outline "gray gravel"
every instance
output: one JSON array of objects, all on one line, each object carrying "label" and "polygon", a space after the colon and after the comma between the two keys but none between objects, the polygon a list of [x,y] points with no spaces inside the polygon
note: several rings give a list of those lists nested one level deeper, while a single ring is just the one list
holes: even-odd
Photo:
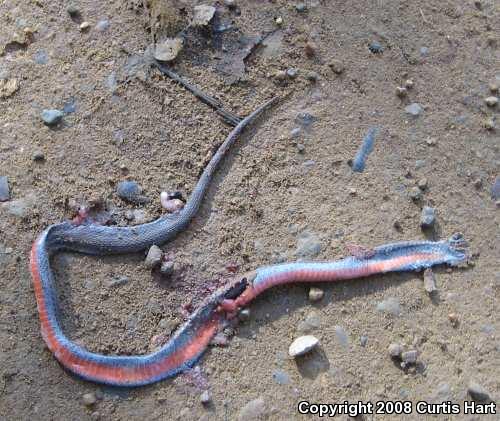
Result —
[{"label": "gray gravel", "polygon": [[0,202],[6,201],[10,200],[10,191],[8,182],[8,178],[5,176],[0,176]]}]

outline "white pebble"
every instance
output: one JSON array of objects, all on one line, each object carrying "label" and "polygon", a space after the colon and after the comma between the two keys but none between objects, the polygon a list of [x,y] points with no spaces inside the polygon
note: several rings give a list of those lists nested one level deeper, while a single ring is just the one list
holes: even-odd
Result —
[{"label": "white pebble", "polygon": [[315,337],[311,335],[305,335],[307,336],[302,336],[298,338],[293,341],[289,348],[289,354],[291,357],[295,357],[303,355],[307,353],[313,349],[319,344],[319,340]]}]

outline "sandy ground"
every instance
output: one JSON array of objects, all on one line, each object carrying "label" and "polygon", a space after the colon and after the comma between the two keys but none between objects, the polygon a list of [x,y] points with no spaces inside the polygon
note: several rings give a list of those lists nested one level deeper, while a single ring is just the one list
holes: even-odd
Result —
[{"label": "sandy ground", "polygon": [[[18,90],[0,99],[0,176],[8,176],[11,198],[0,206],[0,418],[8,420],[167,419],[197,420],[298,419],[297,404],[302,400],[327,403],[400,400],[462,403],[471,381],[484,387],[493,401],[500,399],[500,334],[499,209],[490,193],[499,171],[499,134],[483,126],[498,119],[498,107],[485,106],[490,84],[500,82],[499,53],[500,8],[496,1],[307,1],[305,11],[296,11],[295,3],[283,1],[239,1],[239,13],[219,4],[220,17],[238,28],[212,39],[210,33],[193,34],[173,68],[242,117],[276,94],[285,99],[240,139],[221,167],[199,213],[186,232],[162,248],[174,256],[176,268],[171,280],[157,279],[142,263],[144,255],[96,258],[66,253],[55,258],[62,324],[69,337],[92,350],[109,354],[148,352],[152,337],[182,322],[181,306],[199,302],[211,287],[229,277],[227,264],[236,264],[241,272],[266,264],[301,257],[322,261],[342,256],[350,243],[372,246],[394,241],[426,238],[419,225],[423,205],[435,207],[438,226],[428,237],[445,238],[459,230],[469,239],[474,260],[463,269],[436,269],[438,293],[432,300],[423,288],[422,273],[394,274],[319,286],[326,294],[318,304],[308,301],[308,286],[300,285],[271,290],[252,304],[250,319],[239,326],[228,347],[210,348],[194,373],[132,390],[103,387],[80,380],[62,369],[42,341],[28,263],[30,244],[45,227],[73,216],[72,202],[102,202],[118,224],[126,224],[125,213],[136,208],[146,221],[160,216],[159,192],[177,190],[188,196],[203,166],[231,129],[219,117],[180,86],[139,63],[151,39],[144,9],[119,1],[100,2],[78,1],[80,23],[71,19],[61,1],[0,1],[0,78],[17,80]],[[279,29],[246,59],[246,70],[236,82],[222,72],[220,63],[235,49],[235,40],[264,34]],[[381,128],[364,173],[353,173],[348,164],[370,126]],[[139,206],[127,205],[115,195],[118,181],[136,180],[152,202]],[[299,361],[288,358],[289,343],[307,330],[321,340],[320,348]],[[388,345],[396,342],[419,352],[417,365],[404,370],[388,355]],[[69,109],[62,124],[53,129],[44,125],[39,115],[44,108]],[[299,70],[296,79],[277,80],[275,73],[292,68]],[[386,300],[399,305],[399,315],[376,310]],[[405,98],[398,98],[394,90],[408,79],[414,81]],[[415,118],[405,112],[406,105],[420,103],[424,110]],[[208,387],[212,401],[207,407],[200,404],[200,394]],[[96,393],[98,401],[88,408],[81,397]],[[419,201],[409,198],[418,183],[424,186]],[[374,55],[367,47],[376,40],[384,52]],[[489,419],[462,414],[439,419]],[[87,31],[78,29],[82,20],[91,23]],[[318,82],[308,81],[309,72],[317,72]],[[313,116],[311,125],[304,124],[304,113]],[[308,57],[306,43],[313,44],[314,54]],[[128,278],[122,285],[112,285],[120,276]],[[195,2],[183,1],[188,14]],[[449,314],[454,313],[459,323],[450,323]],[[378,414],[364,419],[390,419]],[[415,413],[404,418],[423,419]],[[44,160],[32,158],[42,151]]]}]

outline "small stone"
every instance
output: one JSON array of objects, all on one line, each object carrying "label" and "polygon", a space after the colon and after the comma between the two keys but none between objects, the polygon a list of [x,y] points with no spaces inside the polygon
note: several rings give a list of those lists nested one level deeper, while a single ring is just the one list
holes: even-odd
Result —
[{"label": "small stone", "polygon": [[43,152],[44,151],[38,150],[34,152],[32,158],[35,161],[43,161],[45,158],[45,156]]},{"label": "small stone", "polygon": [[305,53],[308,58],[311,58],[315,56],[317,47],[316,46],[316,45],[310,42],[307,42],[304,49],[305,49]]},{"label": "small stone", "polygon": [[339,344],[345,348],[349,347],[349,340],[348,335],[343,327],[339,326],[335,326],[335,329],[334,327],[336,337]]},{"label": "small stone", "polygon": [[10,200],[10,190],[8,182],[8,178],[5,176],[0,176],[0,202],[2,202]]},{"label": "small stone", "polygon": [[238,421],[251,421],[260,419],[265,416],[266,411],[266,407],[265,400],[261,397],[258,398],[251,401],[246,404],[239,410],[237,418]]},{"label": "small stone", "polygon": [[490,96],[486,98],[485,97],[485,102],[487,106],[492,107],[496,106],[498,103],[498,97],[494,96]]},{"label": "small stone", "polygon": [[495,178],[495,180],[492,185],[490,192],[491,198],[494,200],[496,200],[500,199],[500,176],[499,176]]},{"label": "small stone", "polygon": [[173,261],[163,261],[161,264],[160,269],[160,273],[164,276],[168,277],[172,275],[173,274],[175,265]]},{"label": "small stone", "polygon": [[493,117],[488,117],[490,118],[486,118],[483,122],[483,126],[488,130],[494,130],[495,128],[495,121]]},{"label": "small stone", "polygon": [[285,80],[287,77],[287,73],[285,71],[281,70],[280,70],[276,72],[274,77],[278,80],[281,81]]},{"label": "small stone", "polygon": [[224,5],[229,8],[231,8],[231,9],[236,7],[236,1],[234,0],[224,0]]},{"label": "small stone", "polygon": [[426,178],[422,178],[417,182],[417,186],[422,190],[423,190],[427,189],[428,185],[428,180]]},{"label": "small stone", "polygon": [[418,352],[415,350],[411,350],[402,353],[401,356],[402,361],[407,365],[415,364],[417,362]]},{"label": "small stone", "polygon": [[109,28],[110,24],[109,20],[105,19],[101,20],[96,24],[96,29],[100,32],[104,32]]},{"label": "small stone", "polygon": [[80,14],[80,12],[78,8],[74,5],[69,5],[66,10],[69,15],[73,18],[78,17]]},{"label": "small stone", "polygon": [[48,126],[54,126],[58,124],[62,119],[64,115],[62,111],[54,109],[44,109],[41,114],[41,117],[44,123]]},{"label": "small stone", "polygon": [[298,70],[294,68],[288,68],[286,72],[287,76],[291,79],[295,79],[298,75]]},{"label": "small stone", "polygon": [[437,291],[435,275],[431,268],[429,268],[424,271],[424,288],[429,295],[433,294]]},{"label": "small stone", "polygon": [[422,229],[429,229],[433,227],[435,223],[435,212],[434,208],[426,206],[424,206],[421,213],[421,217],[420,224]]},{"label": "small stone", "polygon": [[403,87],[396,87],[396,95],[401,98],[406,97],[408,92],[407,88]]},{"label": "small stone", "polygon": [[398,299],[394,297],[390,297],[385,300],[382,301],[377,304],[377,309],[378,311],[388,313],[394,316],[399,316],[401,313],[401,309],[400,304]]},{"label": "small stone", "polygon": [[324,294],[324,291],[321,289],[314,287],[312,287],[309,291],[309,299],[310,301],[315,302],[319,301],[323,298]]},{"label": "small stone", "polygon": [[301,12],[305,12],[307,8],[305,4],[303,3],[298,3],[295,7],[298,12],[301,13]]},{"label": "small stone", "polygon": [[276,383],[280,385],[285,385],[290,383],[290,378],[288,374],[284,371],[278,369],[274,371],[272,376]]},{"label": "small stone", "polygon": [[320,253],[322,249],[322,245],[320,241],[315,234],[308,232],[304,232],[298,237],[297,243],[296,256],[300,258],[312,258],[316,256]]},{"label": "small stone", "polygon": [[174,60],[182,49],[183,45],[183,42],[181,38],[170,38],[162,42],[156,44],[154,52],[154,58],[159,61],[169,62]]},{"label": "small stone", "polygon": [[192,24],[194,26],[207,26],[214,16],[216,11],[215,7],[206,5],[199,5],[194,7],[194,11],[193,15]]},{"label": "small stone", "polygon": [[343,73],[345,69],[345,67],[343,63],[339,60],[334,59],[329,62],[329,66],[333,72],[339,75]]},{"label": "small stone", "polygon": [[366,347],[368,341],[368,337],[366,335],[362,335],[360,338],[360,344],[362,347]]},{"label": "small stone", "polygon": [[420,115],[423,111],[423,107],[419,104],[417,103],[413,103],[405,107],[405,112],[415,117]]},{"label": "small stone", "polygon": [[374,41],[370,43],[368,49],[369,47],[370,52],[371,52],[374,54],[379,54],[383,53],[384,49],[382,45],[378,42],[376,41]]},{"label": "small stone", "polygon": [[303,153],[305,151],[305,147],[304,145],[299,143],[299,144],[296,145],[296,147],[299,153]]},{"label": "small stone", "polygon": [[200,396],[200,401],[203,405],[207,405],[211,403],[212,399],[208,390],[205,390]]},{"label": "small stone", "polygon": [[458,315],[455,313],[450,313],[449,315],[448,313],[448,318],[453,327],[457,327],[459,323]]},{"label": "small stone", "polygon": [[499,91],[499,84],[495,82],[491,82],[489,85],[489,90],[493,93],[495,93]]},{"label": "small stone", "polygon": [[275,19],[275,23],[279,26],[281,26],[283,23],[283,19],[282,17],[278,17]]},{"label": "small stone", "polygon": [[246,308],[241,310],[240,310],[238,314],[238,319],[243,322],[247,321],[250,319],[250,315],[251,315],[250,309]]},{"label": "small stone", "polygon": [[399,359],[400,358],[402,353],[403,353],[403,348],[401,344],[397,343],[391,343],[388,348],[389,356],[390,354],[391,358]]},{"label": "small stone", "polygon": [[163,251],[156,245],[152,245],[149,250],[145,260],[145,264],[147,268],[152,269],[158,266],[159,266],[163,256]]},{"label": "small stone", "polygon": [[123,286],[129,282],[129,278],[126,276],[120,276],[116,278],[109,281],[108,286],[112,288]]},{"label": "small stone", "polygon": [[412,79],[407,79],[405,82],[405,87],[408,89],[412,89],[414,85],[414,83]]},{"label": "small stone", "polygon": [[483,6],[482,1],[480,0],[475,0],[474,3],[475,7],[479,10],[482,10]]},{"label": "small stone", "polygon": [[313,82],[317,82],[318,81],[320,77],[318,73],[313,71],[311,71],[307,73],[306,77],[309,81]]},{"label": "small stone", "polygon": [[434,146],[438,143],[437,142],[435,138],[427,138],[426,140],[426,144],[429,146]]},{"label": "small stone", "polygon": [[309,352],[313,349],[319,344],[319,340],[315,337],[311,335],[305,335],[307,336],[302,336],[298,338],[293,341],[289,348],[289,354],[291,357],[295,357],[303,355]]},{"label": "small stone", "polygon": [[417,187],[413,187],[412,189],[411,187],[409,194],[410,198],[414,201],[418,201],[421,200],[422,196],[422,191]]},{"label": "small stone", "polygon": [[320,328],[321,324],[321,320],[320,317],[318,313],[314,311],[312,311],[306,316],[305,320],[300,322],[297,328],[298,331],[302,333],[309,333],[314,330]]},{"label": "small stone", "polygon": [[300,136],[301,132],[301,128],[299,127],[295,127],[297,128],[293,128],[290,132],[290,136],[293,138],[296,138]]},{"label": "small stone", "polygon": [[90,27],[90,23],[86,21],[85,21],[81,23],[79,27],[80,31],[84,32],[85,31],[89,29]]},{"label": "small stone", "polygon": [[147,198],[141,194],[141,189],[136,181],[123,181],[118,183],[116,191],[118,196],[123,200],[133,203],[138,204],[142,204],[148,202],[148,198]]},{"label": "small stone", "polygon": [[19,88],[19,84],[17,80],[18,79],[0,79],[0,98],[7,98],[13,95]]},{"label": "small stone", "polygon": [[94,393],[87,393],[82,396],[82,401],[84,405],[89,407],[94,405],[97,401],[97,399]]},{"label": "small stone", "polygon": [[478,178],[473,181],[473,183],[474,187],[478,190],[480,190],[483,185],[483,182],[481,178]]},{"label": "small stone", "polygon": [[483,387],[477,383],[475,382],[470,382],[467,389],[467,393],[476,401],[487,401],[491,400],[489,392]]}]

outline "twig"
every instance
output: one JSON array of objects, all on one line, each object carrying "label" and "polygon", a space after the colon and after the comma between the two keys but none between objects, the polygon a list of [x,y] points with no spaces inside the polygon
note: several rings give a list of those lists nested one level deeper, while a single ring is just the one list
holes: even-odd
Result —
[{"label": "twig", "polygon": [[196,87],[185,80],[180,76],[169,68],[155,60],[153,60],[154,65],[164,74],[170,78],[174,80],[183,86],[203,102],[210,106],[214,108],[216,112],[224,118],[227,122],[233,126],[238,125],[242,120],[241,118],[234,114],[224,109],[222,105],[219,101],[212,97],[206,94]]},{"label": "twig", "polygon": [[424,22],[424,23],[428,24],[429,23],[424,14],[421,8],[419,10],[421,15]]}]

